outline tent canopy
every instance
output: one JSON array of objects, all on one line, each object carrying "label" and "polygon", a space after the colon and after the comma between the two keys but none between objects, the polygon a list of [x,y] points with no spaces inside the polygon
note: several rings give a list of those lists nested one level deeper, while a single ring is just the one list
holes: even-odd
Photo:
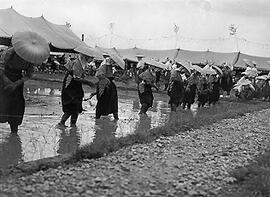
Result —
[{"label": "tent canopy", "polygon": [[177,57],[174,59],[178,62],[182,64],[187,64],[185,63],[190,62],[194,64],[205,64],[208,62],[212,62],[216,65],[220,65],[225,62],[229,63],[227,64],[235,65],[236,61],[237,62],[239,54],[238,52],[227,53],[223,53],[208,51],[195,51],[183,50],[179,50]]},{"label": "tent canopy", "polygon": [[0,44],[7,44],[7,40],[6,42],[5,39],[12,37],[13,34],[18,31],[32,31],[37,33],[46,39],[55,50],[70,50],[75,48],[80,45],[85,45],[85,43],[80,40],[80,38],[75,35],[68,26],[64,25],[60,25],[54,24],[45,19],[43,16],[39,17],[27,17],[22,15],[17,12],[11,7],[7,9],[0,9]]},{"label": "tent canopy", "polygon": [[241,53],[240,52],[239,58],[235,66],[236,68],[240,68],[245,69],[246,67],[244,60],[245,59],[247,59],[251,61],[255,61],[257,65],[257,69],[259,70],[266,71],[270,71],[270,64],[266,62],[269,61],[270,61],[270,57],[261,57],[248,55]]},{"label": "tent canopy", "polygon": [[148,58],[153,60],[158,61],[164,62],[166,59],[166,57],[170,57],[169,58],[174,60],[177,55],[178,51],[177,49],[165,50],[154,50],[142,49],[134,47],[135,48],[122,49],[118,49],[112,48],[108,49],[100,47],[95,47],[104,52],[111,52],[112,50],[119,54],[123,59],[126,59],[130,61],[136,62],[138,61],[136,56],[139,55],[143,55]]},{"label": "tent canopy", "polygon": [[[270,57],[260,57],[248,55],[238,52],[225,53],[209,51],[192,51],[179,49],[163,50],[152,50],[136,48],[120,49],[113,48],[107,49],[109,48],[95,47],[103,52],[107,53],[111,52],[116,53],[124,59],[135,62],[138,62],[137,55],[144,55],[145,60],[152,60],[164,62],[167,56],[168,57],[173,60],[174,59],[179,63],[186,66],[189,66],[189,62],[195,64],[205,64],[211,62],[218,66],[224,63],[230,64],[236,68],[245,68],[245,64],[243,59],[248,59],[257,63],[257,68],[260,70],[270,71],[270,65],[266,61],[270,61]],[[158,66],[161,68],[162,63]]]}]

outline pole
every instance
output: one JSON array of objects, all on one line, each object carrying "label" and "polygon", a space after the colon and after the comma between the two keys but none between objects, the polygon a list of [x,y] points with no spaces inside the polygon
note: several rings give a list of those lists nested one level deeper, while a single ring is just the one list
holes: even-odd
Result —
[{"label": "pole", "polygon": [[239,48],[238,39],[236,35],[235,34],[235,39],[237,52],[239,52]]},{"label": "pole", "polygon": [[110,48],[112,48],[112,41],[113,33],[114,23],[111,22],[110,25]]},{"label": "pole", "polygon": [[175,24],[174,23],[174,27],[175,37],[176,35],[175,40],[175,47],[173,48],[177,49],[178,36],[179,26]]},{"label": "pole", "polygon": [[82,40],[84,43],[84,34],[82,34]]},{"label": "pole", "polygon": [[175,41],[175,47],[173,48],[177,49],[178,36],[177,32],[175,35],[176,36]]}]

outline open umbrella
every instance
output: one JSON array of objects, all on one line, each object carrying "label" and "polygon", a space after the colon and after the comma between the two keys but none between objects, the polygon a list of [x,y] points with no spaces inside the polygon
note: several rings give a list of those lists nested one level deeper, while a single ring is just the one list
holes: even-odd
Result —
[{"label": "open umbrella", "polygon": [[201,67],[200,67],[196,65],[192,65],[192,69],[193,69],[201,73],[203,72]]},{"label": "open umbrella", "polygon": [[202,69],[202,73],[205,74],[213,75],[218,73],[212,68],[208,65],[207,65]]},{"label": "open umbrella", "polygon": [[256,80],[265,80],[269,79],[269,76],[267,75],[264,75],[256,77]]},{"label": "open umbrella", "polygon": [[191,73],[192,67],[192,65],[188,63],[182,63],[184,64],[180,64],[190,73]]},{"label": "open umbrella", "polygon": [[11,41],[15,51],[21,58],[28,62],[36,64],[40,64],[46,60],[49,57],[50,53],[50,49],[47,41],[37,33],[29,31],[24,31],[26,32],[17,32],[12,36],[12,40]]},{"label": "open umbrella", "polygon": [[90,57],[96,58],[100,60],[103,60],[104,59],[101,52],[98,51],[98,50],[91,47],[85,46],[86,45],[81,45],[77,47],[74,50],[77,52],[81,53]]},{"label": "open umbrella", "polygon": [[164,66],[166,65],[153,59],[148,58],[144,58],[144,62],[147,64],[154,66],[158,68],[165,69],[166,66]]},{"label": "open umbrella", "polygon": [[112,59],[117,65],[123,69],[125,69],[125,62],[124,61],[118,54],[114,53],[111,53],[109,54]]}]

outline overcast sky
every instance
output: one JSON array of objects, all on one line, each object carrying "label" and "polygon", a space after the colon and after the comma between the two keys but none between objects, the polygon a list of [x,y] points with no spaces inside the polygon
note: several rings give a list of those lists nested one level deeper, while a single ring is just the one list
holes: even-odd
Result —
[{"label": "overcast sky", "polygon": [[[248,48],[254,50],[252,53],[270,56],[270,49],[268,44],[270,44],[270,1],[268,0],[1,0],[0,8],[8,8],[12,5],[14,9],[23,15],[32,17],[44,15],[46,19],[54,23],[59,24],[71,23],[71,29],[80,37],[83,32],[90,45],[94,44],[92,37],[101,37],[98,44],[109,46],[109,37],[104,37],[105,34],[110,34],[109,27],[109,23],[114,23],[113,33],[115,34],[112,45],[117,46],[129,46],[125,44],[129,41],[129,44],[133,44],[138,41],[137,45],[151,48],[160,46],[161,47],[170,48],[174,47],[175,40],[173,28],[175,23],[179,26],[178,41],[178,46],[197,50],[202,50],[206,48],[215,49],[214,45],[221,46],[218,41],[212,41],[207,39],[229,38],[229,32],[228,28],[230,24],[234,24],[238,27],[237,34],[239,38],[243,38],[253,42],[240,43],[240,50],[244,50]],[[154,39],[149,41],[143,40],[128,40],[131,39]],[[221,51],[232,48],[219,47]],[[255,43],[265,43],[264,46]],[[235,44],[232,49],[237,49]],[[197,41],[203,38],[202,42]],[[228,42],[232,45],[233,42]],[[122,39],[118,35],[123,37]]]}]

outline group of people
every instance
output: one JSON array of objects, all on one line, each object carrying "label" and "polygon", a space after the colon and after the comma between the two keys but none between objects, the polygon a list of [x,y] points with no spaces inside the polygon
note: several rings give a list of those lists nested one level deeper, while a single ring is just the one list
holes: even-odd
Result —
[{"label": "group of people", "polygon": [[[97,84],[85,79],[85,69],[92,60],[93,62],[94,56],[84,51],[77,51],[79,54],[77,58],[65,64],[65,76],[63,81],[61,99],[63,114],[60,121],[57,126],[62,127],[66,127],[65,123],[70,117],[70,126],[75,128],[79,114],[83,111],[82,104],[84,96],[83,84],[93,87],[97,90],[91,94],[89,100],[94,96],[97,96],[97,101],[95,117],[98,119],[102,116],[106,116],[112,113],[115,120],[119,120],[118,113],[118,100],[117,89],[114,80],[114,68],[117,64],[109,54],[104,54],[104,60],[97,70],[95,76],[98,80]],[[31,62],[26,58],[17,53],[14,47],[10,47],[4,55],[3,67],[1,71],[0,104],[0,122],[8,122],[12,133],[17,133],[18,127],[22,122],[25,108],[25,103],[23,95],[23,85],[26,80],[30,79],[33,73],[35,62]],[[168,89],[168,94],[170,98],[170,103],[172,111],[176,111],[176,107],[183,103],[183,108],[190,108],[191,104],[195,101],[195,95],[197,91],[199,104],[203,106],[207,102],[215,104],[220,96],[217,94],[218,84],[218,78],[214,76],[206,76],[200,77],[199,72],[194,71],[190,76],[183,79],[185,72],[181,67],[176,65],[175,67],[171,68]],[[152,107],[154,98],[152,88],[159,89],[156,85],[156,76],[154,68],[146,65],[139,61],[137,68],[137,84],[138,94],[141,105],[139,114],[146,114],[149,108]],[[211,85],[211,91],[208,89]]]},{"label": "group of people", "polygon": [[[82,103],[84,99],[84,95],[83,84],[94,87],[96,91],[92,93],[87,100],[96,95],[97,101],[95,117],[97,120],[102,116],[113,114],[114,119],[118,121],[118,99],[117,88],[114,81],[115,80],[114,71],[118,63],[110,54],[103,54],[104,60],[97,69],[95,76],[99,81],[95,84],[85,78],[85,71],[91,61],[92,62],[96,54],[77,48],[79,54],[75,59],[66,63],[64,69],[66,74],[63,81],[61,99],[63,114],[60,121],[57,125],[59,127],[66,127],[66,122],[70,117],[70,126],[75,128],[79,114],[83,111]],[[165,85],[165,89],[169,97],[169,103],[172,111],[175,112],[178,106],[182,106],[183,109],[190,109],[192,104],[197,100],[199,108],[208,105],[215,105],[219,100],[221,90],[226,91],[228,95],[233,87],[233,82],[232,69],[230,65],[224,65],[221,69],[211,65],[207,65],[201,70],[191,65],[189,70],[185,67],[175,62],[172,65],[170,61],[165,68],[168,77],[168,81]],[[46,41],[35,34],[38,39],[42,41],[42,47],[39,46],[40,53],[38,57],[31,59],[32,55],[24,55],[28,53],[21,53],[20,48],[15,45],[7,49],[4,55],[1,69],[0,70],[0,123],[8,122],[12,133],[17,133],[18,127],[22,122],[25,108],[25,102],[23,94],[23,87],[26,80],[30,79],[33,73],[35,65],[44,62],[49,56],[49,47]],[[143,61],[143,57],[141,54],[138,58],[138,63],[136,67],[135,78],[139,98],[141,106],[139,114],[145,115],[150,107],[152,107],[154,98],[153,93],[153,88],[159,91],[157,83],[157,73],[155,68]],[[243,87],[247,86],[253,88],[258,80],[258,72],[256,68],[247,63],[247,68],[243,75],[244,75],[234,87],[241,92]],[[33,45],[33,42],[29,42],[28,45]],[[265,80],[270,79],[270,74]],[[269,99],[270,97],[270,87],[269,89]]]},{"label": "group of people", "polygon": [[[236,96],[242,99],[245,99],[250,100],[254,98],[261,98],[265,100],[268,99],[269,101],[270,97],[270,72],[266,75],[267,74],[258,76],[260,74],[257,69],[257,65],[255,61],[252,61],[245,59],[246,69],[243,73],[242,71],[242,76],[237,82],[234,87],[234,88],[236,92]],[[270,61],[268,63],[270,66]]]},{"label": "group of people", "polygon": [[[175,62],[173,64],[167,59],[165,71],[167,72],[164,84],[165,88],[164,89],[167,93],[170,98],[169,103],[172,111],[176,111],[177,107],[181,105],[183,109],[190,109],[192,104],[196,101],[198,101],[198,106],[203,108],[206,104],[209,105],[214,105],[219,101],[221,89],[229,95],[233,85],[232,69],[230,65],[227,64],[223,66],[222,71],[221,69],[215,70],[211,66],[207,65],[204,70],[192,69],[192,65],[190,66],[191,70],[189,70],[185,67]],[[137,73],[139,97],[142,105],[142,109],[140,113],[146,113],[147,109],[152,106],[153,100],[153,96],[151,86],[158,90],[159,89],[156,84],[156,74],[155,69],[143,62],[143,56],[138,56],[138,69]]]}]

